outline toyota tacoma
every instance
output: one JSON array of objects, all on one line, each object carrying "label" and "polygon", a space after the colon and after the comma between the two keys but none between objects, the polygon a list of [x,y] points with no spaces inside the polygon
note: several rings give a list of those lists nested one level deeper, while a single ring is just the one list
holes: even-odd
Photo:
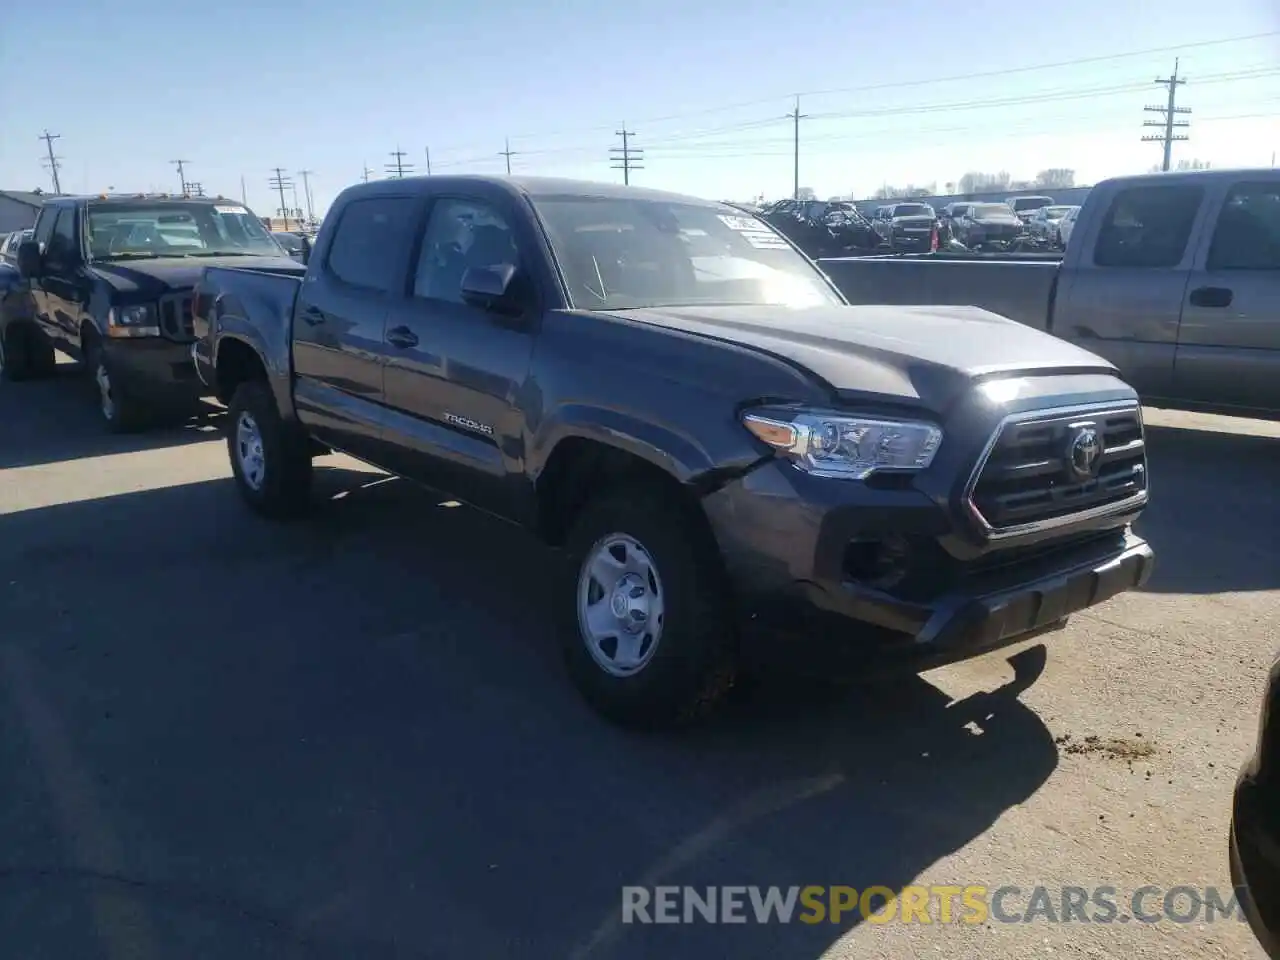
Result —
[{"label": "toyota tacoma", "polygon": [[270,518],[295,515],[306,509],[314,455],[339,450],[528,528],[569,557],[560,600],[574,626],[563,631],[568,670],[591,704],[615,720],[659,724],[696,715],[727,689],[739,664],[777,655],[829,675],[858,677],[883,665],[911,669],[967,657],[1061,626],[1069,615],[1145,582],[1153,552],[1130,528],[1149,498],[1143,422],[1136,395],[1105,359],[975,307],[851,307],[812,262],[762,220],[723,204],[635,188],[548,179],[435,176],[355,185],[334,201],[302,280],[247,268],[207,268],[195,290],[196,363],[202,379],[229,405],[228,450],[238,490],[250,506]]}]

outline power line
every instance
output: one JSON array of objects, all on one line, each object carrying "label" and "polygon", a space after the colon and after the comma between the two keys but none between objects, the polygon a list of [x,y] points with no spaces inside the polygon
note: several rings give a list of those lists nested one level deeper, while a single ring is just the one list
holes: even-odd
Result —
[{"label": "power line", "polygon": [[793,193],[793,199],[799,199],[799,140],[800,120],[808,116],[800,113],[800,96],[796,94],[794,111],[786,116],[794,120],[793,151],[794,176]]},{"label": "power line", "polygon": [[629,185],[631,171],[643,169],[644,151],[631,146],[630,138],[635,136],[634,131],[627,130],[625,120],[621,130],[616,131],[616,135],[621,137],[621,147],[610,148],[611,169],[622,169],[624,178],[624,184]]},{"label": "power line", "polygon": [[185,168],[191,161],[180,159],[170,161],[170,163],[176,167],[180,183],[180,195],[186,196],[189,191],[189,186],[185,176]]},{"label": "power line", "polygon": [[1143,107],[1145,112],[1164,113],[1164,119],[1159,121],[1153,120],[1144,121],[1143,127],[1164,127],[1163,133],[1158,135],[1145,135],[1141,139],[1146,142],[1163,142],[1163,160],[1162,169],[1167,172],[1170,168],[1172,144],[1176,141],[1186,141],[1190,138],[1184,134],[1175,134],[1175,128],[1184,129],[1189,127],[1189,121],[1177,121],[1176,116],[1192,113],[1190,108],[1176,106],[1177,87],[1186,84],[1186,79],[1178,76],[1179,59],[1175,59],[1174,71],[1169,78],[1156,78],[1155,83],[1167,87],[1167,103],[1164,107],[1156,105]]},{"label": "power line", "polygon": [[40,137],[46,144],[47,159],[41,161],[50,172],[55,195],[61,195],[59,171],[63,157],[54,155],[53,146],[53,141],[62,137],[60,135],[48,133],[47,127]]},{"label": "power line", "polygon": [[413,168],[413,164],[404,162],[404,157],[408,154],[398,148],[388,154],[393,158],[393,162],[384,165],[384,168],[389,175],[393,175],[397,178],[403,178],[407,173],[411,173]]},{"label": "power line", "polygon": [[515,155],[519,155],[519,152],[510,150],[509,138],[504,138],[504,151],[500,151],[498,155],[504,157],[506,162],[506,172],[508,176],[511,174],[511,157]]},{"label": "power line", "polygon": [[284,221],[285,232],[289,231],[289,208],[286,202],[285,195],[286,189],[293,189],[293,180],[285,175],[282,167],[275,167],[273,176],[269,180],[269,185],[278,192],[280,204],[279,211]]}]

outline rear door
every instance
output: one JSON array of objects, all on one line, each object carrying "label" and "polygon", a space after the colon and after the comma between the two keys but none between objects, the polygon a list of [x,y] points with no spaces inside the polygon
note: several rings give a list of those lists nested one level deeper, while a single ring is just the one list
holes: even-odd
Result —
[{"label": "rear door", "polygon": [[321,440],[341,450],[377,462],[382,432],[385,368],[387,347],[384,335],[389,305],[404,295],[414,228],[421,201],[407,194],[368,196],[349,201],[339,212],[333,233],[303,282],[295,305],[293,359],[296,377],[295,394],[299,416]]},{"label": "rear door", "polygon": [[1168,397],[1173,386],[1174,357],[1178,340],[1178,327],[1194,253],[1190,239],[1208,217],[1205,187],[1201,183],[1141,184],[1120,187],[1110,199],[1098,198],[1105,205],[1100,218],[1093,216],[1071,246],[1078,249],[1078,256],[1069,254],[1060,277],[1052,332],[1106,358],[1119,368],[1124,378],[1144,397]]},{"label": "rear door", "polygon": [[1213,207],[1219,211],[1210,231],[1204,231],[1182,311],[1175,362],[1173,392],[1179,399],[1258,410],[1280,410],[1280,177],[1255,176],[1220,182]]},{"label": "rear door", "polygon": [[[521,216],[505,195],[458,195],[439,196],[433,201],[421,236],[410,296],[391,308],[386,331],[390,350],[386,376],[387,444],[401,460],[393,469],[486,510],[511,519],[527,520],[530,503],[523,472],[524,432],[518,401],[526,387],[540,302],[533,268],[536,244],[527,215]],[[506,264],[517,268],[510,295],[512,313],[500,313],[466,302],[460,288],[466,269]]]}]

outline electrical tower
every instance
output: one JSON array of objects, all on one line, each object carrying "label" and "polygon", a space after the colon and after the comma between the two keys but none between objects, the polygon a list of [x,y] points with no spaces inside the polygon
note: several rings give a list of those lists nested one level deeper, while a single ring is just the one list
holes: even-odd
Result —
[{"label": "electrical tower", "polygon": [[269,179],[269,186],[278,192],[280,203],[279,211],[284,220],[285,233],[289,231],[289,208],[286,202],[285,195],[286,189],[292,189],[294,185],[292,179],[284,175],[282,167],[275,167],[274,176]]},{"label": "electrical tower", "polygon": [[413,171],[413,164],[404,162],[404,158],[408,154],[397,147],[397,149],[389,154],[393,159],[393,162],[385,165],[386,172],[396,178],[402,178]]},{"label": "electrical tower", "polygon": [[1143,111],[1164,114],[1164,119],[1144,121],[1143,127],[1164,127],[1163,134],[1144,135],[1141,139],[1146,142],[1163,142],[1163,171],[1169,171],[1171,164],[1171,153],[1172,143],[1176,141],[1186,141],[1190,138],[1185,134],[1175,134],[1175,129],[1184,129],[1189,127],[1189,122],[1176,120],[1178,115],[1186,115],[1192,112],[1190,108],[1176,106],[1176,98],[1177,88],[1186,83],[1186,79],[1178,77],[1178,67],[1179,61],[1175,59],[1175,67],[1172,75],[1167,78],[1157,78],[1154,83],[1168,87],[1167,105],[1163,106],[1153,105],[1145,106]]},{"label": "electrical tower", "polygon": [[611,169],[622,169],[624,177],[624,184],[629,185],[629,180],[632,170],[643,170],[644,151],[631,146],[631,138],[635,136],[635,132],[627,130],[624,122],[621,130],[616,131],[622,142],[621,147],[610,148]]},{"label": "electrical tower", "polygon": [[313,198],[309,182],[310,176],[314,175],[314,171],[308,170],[300,170],[297,175],[303,179],[307,218],[308,224],[314,224],[315,220],[314,215]]},{"label": "electrical tower", "polygon": [[363,164],[362,178],[363,182],[367,183],[369,182],[373,172],[368,168],[367,164]]},{"label": "electrical tower", "polygon": [[62,157],[54,155],[53,141],[61,138],[60,135],[48,133],[47,128],[39,138],[46,143],[47,158],[42,162],[50,172],[55,196],[61,194],[60,180],[59,173]]},{"label": "electrical tower", "polygon": [[510,150],[509,138],[504,138],[504,151],[499,152],[498,156],[504,156],[506,163],[506,172],[508,176],[511,174],[511,157],[519,154],[519,152]]},{"label": "electrical tower", "polygon": [[187,192],[183,195],[201,197],[205,197],[204,189],[201,182],[189,182],[186,184]]},{"label": "electrical tower", "polygon": [[170,163],[176,167],[180,183],[180,195],[184,196],[188,195],[190,186],[185,176],[185,168],[191,161],[180,159],[170,161]]},{"label": "electrical tower", "polygon": [[808,116],[800,113],[800,97],[796,94],[794,111],[784,116],[794,121],[793,147],[794,151],[793,170],[794,174],[793,193],[793,199],[798,200],[800,187],[799,168],[800,121]]}]

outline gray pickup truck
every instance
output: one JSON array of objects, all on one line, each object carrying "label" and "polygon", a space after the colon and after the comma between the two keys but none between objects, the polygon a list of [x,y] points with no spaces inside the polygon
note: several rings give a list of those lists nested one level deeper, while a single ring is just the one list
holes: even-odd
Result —
[{"label": "gray pickup truck", "polygon": [[[326,217],[303,277],[244,267],[206,269],[194,293],[195,361],[201,377],[229,406],[228,454],[240,494],[252,508],[273,518],[304,510],[315,453],[338,449],[529,529],[568,556],[558,593],[566,614],[565,652],[570,672],[590,702],[617,719],[658,722],[691,716],[724,692],[740,661],[781,659],[823,676],[963,658],[1060,625],[1068,615],[1142,583],[1151,570],[1152,551],[1129,527],[1148,501],[1144,430],[1136,395],[1107,362],[1075,346],[975,308],[852,307],[810,262],[766,223],[731,206],[637,188],[533,178],[427,177],[374,182],[345,189]],[[494,582],[522,574],[498,565]]]},{"label": "gray pickup truck", "polygon": [[1280,418],[1280,169],[1187,172],[1111,179],[1094,187],[1082,208],[1062,260],[949,256],[824,260],[819,263],[851,303],[976,305],[1073,342],[1110,360],[1146,402],[1159,406]]}]

